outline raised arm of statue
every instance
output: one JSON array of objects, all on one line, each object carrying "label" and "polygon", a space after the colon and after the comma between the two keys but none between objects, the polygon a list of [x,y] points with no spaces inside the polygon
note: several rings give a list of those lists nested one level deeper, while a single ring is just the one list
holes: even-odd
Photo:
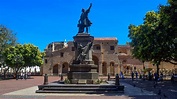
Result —
[{"label": "raised arm of statue", "polygon": [[87,8],[87,12],[90,12],[91,6],[92,8],[92,3],[90,3],[90,5],[88,9]]}]

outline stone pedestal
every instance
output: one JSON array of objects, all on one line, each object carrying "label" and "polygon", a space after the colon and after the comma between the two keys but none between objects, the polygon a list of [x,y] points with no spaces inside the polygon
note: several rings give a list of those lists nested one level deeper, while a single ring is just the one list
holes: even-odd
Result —
[{"label": "stone pedestal", "polygon": [[98,79],[97,66],[98,65],[90,64],[74,64],[70,65],[70,70],[68,74],[68,78],[71,82],[72,83],[74,84],[83,83],[91,84]]},{"label": "stone pedestal", "polygon": [[[76,61],[76,59],[80,53],[78,50],[79,48],[77,47],[81,47],[78,45],[82,45],[82,47],[84,47],[88,45],[89,43],[93,42],[94,38],[93,36],[90,36],[90,34],[84,33],[78,33],[77,35],[73,37],[74,39],[75,54],[75,58],[74,62],[73,60],[74,64],[78,64]],[[87,53],[86,51],[86,56],[84,60],[84,62],[89,64],[94,62],[91,61],[93,61],[92,58],[92,46],[88,51]]]},{"label": "stone pedestal", "polygon": [[[74,59],[72,64],[70,66],[70,70],[68,74],[68,78],[70,81],[70,82],[74,84],[83,83],[91,84],[92,83],[98,79],[98,74],[97,70],[98,66],[96,65],[94,65],[94,63],[92,59],[92,45],[89,45],[93,43],[94,37],[89,34],[85,33],[78,33],[77,35],[73,37],[74,39],[75,55],[75,59]],[[79,47],[82,46],[81,51],[80,51]],[[80,55],[83,55],[83,57],[80,57]]]}]

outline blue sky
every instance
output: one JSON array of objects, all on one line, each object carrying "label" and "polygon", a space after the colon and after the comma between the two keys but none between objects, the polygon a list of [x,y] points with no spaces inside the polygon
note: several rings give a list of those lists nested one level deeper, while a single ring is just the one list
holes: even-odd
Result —
[{"label": "blue sky", "polygon": [[57,41],[64,41],[66,38],[66,41],[72,41],[74,36],[77,34],[78,30],[77,25],[81,12],[81,8],[88,8],[90,3],[94,4],[93,5],[89,14],[89,18],[93,24],[90,28],[89,32],[92,36],[97,37],[117,37],[120,45],[127,44],[125,43],[131,40],[128,37],[128,27],[131,23],[137,25],[142,24],[144,16],[147,11],[153,11],[151,10],[157,11],[159,4],[165,5],[167,2],[167,0],[0,0],[0,24],[4,25],[12,30],[17,34],[18,42],[22,44],[27,43],[31,43],[39,47],[42,52],[49,43]]}]

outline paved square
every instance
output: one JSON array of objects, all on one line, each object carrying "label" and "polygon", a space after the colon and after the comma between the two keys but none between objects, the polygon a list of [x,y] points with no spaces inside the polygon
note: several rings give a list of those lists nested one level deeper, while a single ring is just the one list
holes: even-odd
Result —
[{"label": "paved square", "polygon": [[[131,83],[127,83],[129,82],[133,82],[129,79],[121,80],[120,84],[124,85],[125,87],[124,93],[119,93],[95,94],[74,94],[76,93],[70,94],[71,93],[67,94],[59,93],[60,94],[54,93],[36,93],[34,92],[38,89],[37,85],[39,85],[43,83],[43,78],[44,77],[40,76],[35,77],[35,76],[31,78],[33,79],[21,80],[13,80],[15,79],[10,80],[6,80],[0,81],[0,99],[84,99],[91,99],[89,98],[96,99],[114,99],[118,98],[123,99],[129,99],[134,98],[138,99],[144,98],[142,99],[157,98],[163,97],[162,95],[158,95],[152,91],[148,91],[144,88],[138,87],[138,85],[136,86],[132,86]],[[56,76],[49,76],[49,82],[57,81],[59,78]],[[177,92],[176,90],[173,90],[173,92]],[[173,96],[172,98],[169,99],[173,99]],[[114,81],[111,82],[114,83]]]}]

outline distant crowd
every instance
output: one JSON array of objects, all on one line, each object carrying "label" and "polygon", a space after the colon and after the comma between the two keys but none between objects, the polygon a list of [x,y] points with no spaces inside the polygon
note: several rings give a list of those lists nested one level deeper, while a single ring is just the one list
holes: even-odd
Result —
[{"label": "distant crowd", "polygon": [[[148,80],[151,81],[151,80],[158,81],[163,81],[164,76],[162,72],[161,71],[159,75],[157,72],[153,73],[149,72],[145,75],[145,74],[138,73],[137,71],[132,71],[131,73],[131,77],[132,81],[136,79]],[[123,79],[125,78],[125,76],[122,71],[121,71],[119,75],[120,78]],[[173,81],[175,77],[173,73],[171,76],[171,80]]]}]

